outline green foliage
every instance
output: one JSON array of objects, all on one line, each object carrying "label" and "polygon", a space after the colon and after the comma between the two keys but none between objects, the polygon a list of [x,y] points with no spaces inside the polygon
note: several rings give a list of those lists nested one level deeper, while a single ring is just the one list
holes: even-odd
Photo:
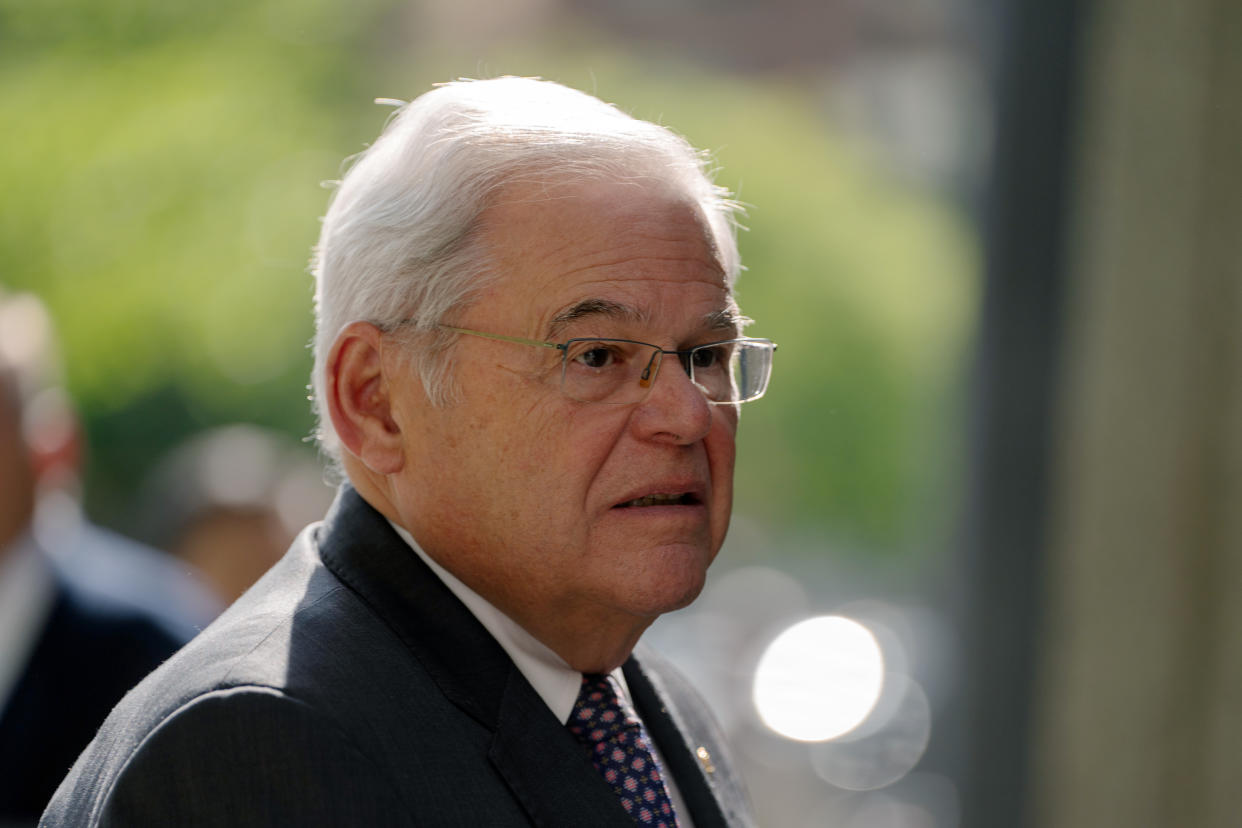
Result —
[{"label": "green foliage", "polygon": [[79,402],[93,446],[88,505],[107,522],[122,524],[130,493],[159,454],[198,427],[235,420],[260,422],[303,437],[312,428],[305,393],[309,364],[311,280],[304,270],[328,194],[319,183],[339,176],[342,160],[377,132],[387,112],[370,104],[371,97],[413,98],[433,82],[460,75],[540,74],[593,92],[636,115],[666,123],[716,154],[723,182],[748,204],[739,297],[758,334],[781,343],[770,397],[745,410],[738,475],[738,510],[766,521],[828,529],[878,548],[904,548],[946,502],[945,438],[955,380],[974,303],[975,252],[969,229],[943,202],[888,180],[861,150],[832,133],[805,89],[778,82],[723,77],[654,55],[622,52],[604,37],[581,30],[452,54],[420,35],[403,4],[276,0],[204,4],[70,0],[34,4],[0,0],[0,117],[6,125],[0,153],[0,282],[35,291],[48,302],[61,330],[71,392]]}]

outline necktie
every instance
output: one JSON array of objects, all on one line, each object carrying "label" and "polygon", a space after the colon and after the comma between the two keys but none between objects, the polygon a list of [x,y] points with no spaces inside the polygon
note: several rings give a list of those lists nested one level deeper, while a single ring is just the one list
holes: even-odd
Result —
[{"label": "necktie", "polygon": [[610,786],[631,818],[639,825],[648,825],[654,828],[675,828],[678,824],[660,769],[651,752],[650,741],[640,721],[624,709],[608,675],[586,674],[567,727],[590,750],[593,765]]}]

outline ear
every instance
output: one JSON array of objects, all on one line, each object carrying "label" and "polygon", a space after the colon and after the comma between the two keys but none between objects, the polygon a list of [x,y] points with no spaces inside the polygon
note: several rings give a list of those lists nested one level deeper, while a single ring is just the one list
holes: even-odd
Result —
[{"label": "ear", "polygon": [[42,391],[28,404],[24,417],[25,433],[31,465],[42,486],[61,486],[79,482],[82,465],[83,440],[79,421],[71,401],[63,390],[54,388]]},{"label": "ear", "polygon": [[404,466],[403,436],[393,409],[392,389],[384,370],[383,349],[385,345],[382,332],[371,323],[355,322],[346,327],[335,340],[326,365],[325,397],[329,415],[343,448],[356,457],[371,471],[380,474],[393,474]]}]

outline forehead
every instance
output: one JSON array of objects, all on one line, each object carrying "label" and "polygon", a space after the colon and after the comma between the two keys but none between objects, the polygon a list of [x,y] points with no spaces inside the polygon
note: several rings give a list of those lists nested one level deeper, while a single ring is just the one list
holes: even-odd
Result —
[{"label": "forehead", "polygon": [[696,203],[649,182],[600,181],[554,186],[517,185],[504,191],[483,217],[483,239],[496,272],[496,282],[480,297],[489,317],[512,330],[515,323],[530,336],[554,336],[563,329],[604,319],[616,324],[658,327],[716,326],[735,308],[709,227]]}]

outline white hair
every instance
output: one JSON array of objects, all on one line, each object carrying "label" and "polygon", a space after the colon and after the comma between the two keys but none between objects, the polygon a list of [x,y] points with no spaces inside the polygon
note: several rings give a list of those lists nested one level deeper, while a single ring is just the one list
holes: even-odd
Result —
[{"label": "white hair", "polygon": [[359,155],[338,186],[324,220],[314,259],[316,327],[312,384],[322,448],[336,458],[338,443],[324,404],[325,361],[341,329],[356,321],[367,321],[388,332],[409,322],[414,363],[430,399],[441,406],[451,400],[446,350],[456,337],[436,329],[449,312],[468,306],[473,294],[493,278],[480,237],[479,218],[499,188],[520,181],[655,180],[698,205],[710,229],[720,263],[730,288],[740,269],[736,240],[735,204],[726,190],[713,184],[707,157],[669,129],[631,117],[590,95],[550,82],[526,78],[506,77],[480,81],[459,81],[441,85],[408,104],[401,105],[375,143]]}]

